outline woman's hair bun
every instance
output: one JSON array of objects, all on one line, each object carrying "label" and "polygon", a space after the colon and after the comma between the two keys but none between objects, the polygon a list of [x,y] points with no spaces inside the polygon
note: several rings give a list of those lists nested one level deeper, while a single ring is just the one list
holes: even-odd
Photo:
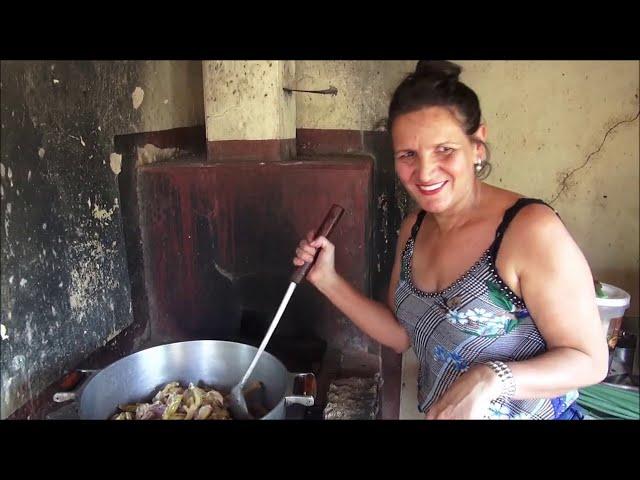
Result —
[{"label": "woman's hair bun", "polygon": [[443,81],[446,82],[458,81],[458,78],[462,70],[462,68],[454,63],[447,61],[441,61],[419,60],[416,66],[414,76],[421,78],[430,79],[438,83]]}]

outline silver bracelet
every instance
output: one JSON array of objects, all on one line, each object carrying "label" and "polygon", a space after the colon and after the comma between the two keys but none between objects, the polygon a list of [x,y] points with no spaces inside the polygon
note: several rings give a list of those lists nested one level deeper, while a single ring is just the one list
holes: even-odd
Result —
[{"label": "silver bracelet", "polygon": [[492,361],[484,363],[491,368],[501,381],[502,385],[502,390],[499,396],[505,398],[509,398],[514,396],[516,391],[516,384],[512,374],[511,370],[504,362],[498,361]]}]

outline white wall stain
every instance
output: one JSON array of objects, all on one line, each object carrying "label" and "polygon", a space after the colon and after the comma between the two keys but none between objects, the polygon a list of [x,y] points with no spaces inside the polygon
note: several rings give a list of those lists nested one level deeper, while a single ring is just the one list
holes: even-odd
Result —
[{"label": "white wall stain", "polygon": [[94,204],[94,208],[92,213],[93,217],[99,220],[104,221],[108,221],[112,220],[112,216],[115,211],[118,207],[116,203],[110,210],[102,209],[97,203]]},{"label": "white wall stain", "polygon": [[122,155],[115,153],[111,153],[109,159],[110,157],[110,167],[114,174],[118,175],[121,171]]},{"label": "white wall stain", "polygon": [[20,282],[20,286],[23,287],[29,282],[26,279],[22,278]]},{"label": "white wall stain", "polygon": [[30,320],[27,320],[26,325],[26,329],[25,331],[27,343],[29,345],[31,345],[33,338],[33,333]]},{"label": "white wall stain", "polygon": [[[7,375],[2,375],[2,392],[6,392],[10,391],[10,388],[12,384],[14,377]],[[3,411],[10,405],[9,403],[9,399],[3,395],[2,400],[2,406]]]},{"label": "white wall stain", "polygon": [[4,324],[0,324],[0,336],[2,340],[8,340],[9,338],[9,336],[7,334],[7,330],[5,325]]},{"label": "white wall stain", "polygon": [[142,103],[143,102],[144,94],[144,90],[137,86],[131,96],[132,98],[133,107],[134,109],[138,109]]},{"label": "white wall stain", "polygon": [[4,225],[6,237],[8,239],[9,237],[9,233],[8,228],[9,230],[10,217],[12,208],[12,204],[9,202],[6,207],[6,213],[4,221]]},{"label": "white wall stain", "polygon": [[25,356],[23,355],[18,355],[12,358],[11,367],[14,371],[19,371],[25,368]]},{"label": "white wall stain", "polygon": [[107,343],[117,336],[120,332],[122,330],[115,330],[109,334],[107,338],[105,343]]},{"label": "white wall stain", "polygon": [[159,148],[151,144],[146,144],[143,148],[137,147],[137,155],[136,166],[139,166],[167,160],[175,157],[179,150],[176,148]]},{"label": "white wall stain", "polygon": [[43,148],[39,148],[38,151],[38,155],[40,158],[41,160],[44,157],[45,153],[45,149]]},{"label": "white wall stain", "polygon": [[71,281],[68,287],[69,299],[72,315],[77,323],[81,323],[87,312],[100,306],[101,302],[96,292],[114,289],[117,285],[117,281],[108,269],[99,267],[105,263],[106,259],[110,257],[116,252],[112,248],[105,248],[100,241],[96,239],[74,245],[72,254],[72,258],[84,258],[88,260],[75,265],[70,275]]},{"label": "white wall stain", "polygon": [[3,178],[5,177],[5,166],[0,161],[0,177]]}]

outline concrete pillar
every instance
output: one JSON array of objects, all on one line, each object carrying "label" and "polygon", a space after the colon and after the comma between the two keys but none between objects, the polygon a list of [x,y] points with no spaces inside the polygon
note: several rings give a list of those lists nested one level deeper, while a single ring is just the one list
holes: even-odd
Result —
[{"label": "concrete pillar", "polygon": [[296,116],[296,100],[293,94],[284,91],[282,87],[291,87],[295,79],[295,61],[203,61],[203,73],[206,129],[209,161],[248,160],[279,161],[295,158]]}]

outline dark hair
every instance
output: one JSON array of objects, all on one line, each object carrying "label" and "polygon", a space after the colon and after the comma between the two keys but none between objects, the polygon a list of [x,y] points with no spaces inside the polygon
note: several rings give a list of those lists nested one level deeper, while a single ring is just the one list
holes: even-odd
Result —
[{"label": "dark hair", "polygon": [[[448,61],[429,61],[421,60],[417,64],[414,72],[408,75],[395,90],[390,103],[387,121],[387,129],[390,133],[392,125],[398,116],[416,111],[426,107],[439,106],[451,109],[456,118],[460,121],[463,131],[469,136],[474,135],[481,123],[481,111],[478,97],[475,92],[459,80],[459,76],[462,70],[460,66]],[[488,161],[489,150],[486,144],[482,142],[487,155],[480,171],[476,173],[480,178],[486,178],[491,168]]]}]

